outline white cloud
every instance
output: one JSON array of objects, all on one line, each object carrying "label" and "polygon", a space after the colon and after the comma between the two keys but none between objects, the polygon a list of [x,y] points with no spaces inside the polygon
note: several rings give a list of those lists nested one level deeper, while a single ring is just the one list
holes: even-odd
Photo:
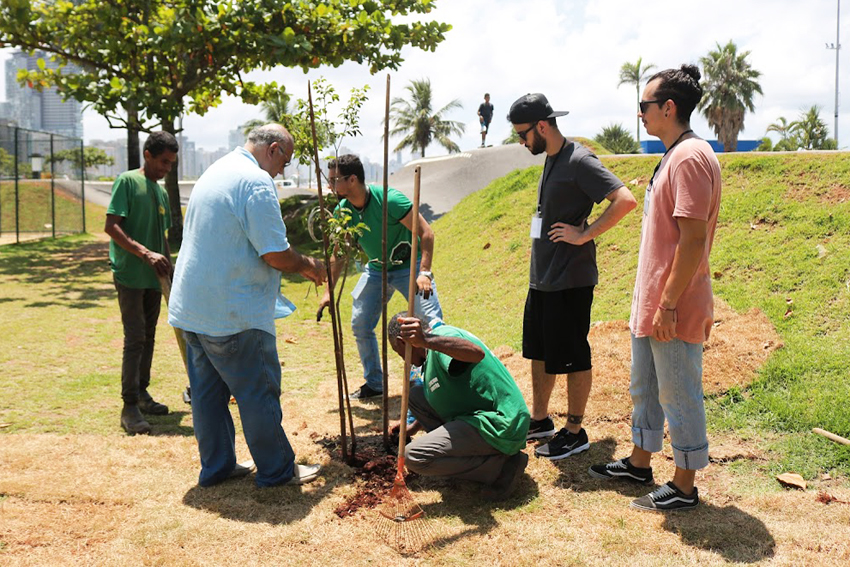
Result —
[{"label": "white cloud", "polygon": [[[567,134],[591,137],[613,121],[635,130],[635,95],[633,87],[617,87],[619,66],[640,57],[662,69],[688,62],[695,63],[718,43],[734,40],[741,50],[751,50],[750,61],[760,72],[764,95],[756,98],[756,112],[747,116],[743,138],[759,138],[781,114],[790,120],[815,103],[822,107],[821,116],[833,127],[835,52],[825,49],[825,43],[835,41],[836,0],[769,0],[720,0],[710,3],[692,1],[630,0],[528,0],[524,3],[506,0],[440,0],[428,18],[448,22],[454,27],[434,53],[405,48],[405,63],[392,76],[392,96],[402,96],[409,80],[430,77],[437,106],[458,98],[465,108],[451,113],[449,118],[467,123],[467,131],[459,143],[463,149],[475,147],[481,142],[475,113],[485,91],[490,92],[496,110],[488,141],[497,144],[510,133],[504,118],[512,101],[526,92],[544,92],[554,107],[572,112],[559,123]],[[373,76],[363,67],[349,63],[337,69],[327,68],[305,74],[294,68],[249,74],[254,79],[278,81],[297,97],[306,97],[306,81],[323,75],[342,93],[367,83],[373,88],[361,114],[363,138],[346,140],[345,145],[377,162],[381,160],[386,71]],[[201,147],[212,149],[225,145],[228,130],[259,114],[259,110],[229,98],[204,117],[190,116],[184,120],[185,135]],[[85,124],[86,138],[118,138],[122,133],[108,130],[104,120],[87,112]],[[839,137],[843,146],[850,146],[850,108],[841,109]],[[693,126],[702,137],[714,138],[703,118],[694,115]],[[445,153],[439,146],[430,146],[428,156]],[[850,86],[850,76],[842,76],[843,83]],[[844,70],[850,53],[843,52]]]}]

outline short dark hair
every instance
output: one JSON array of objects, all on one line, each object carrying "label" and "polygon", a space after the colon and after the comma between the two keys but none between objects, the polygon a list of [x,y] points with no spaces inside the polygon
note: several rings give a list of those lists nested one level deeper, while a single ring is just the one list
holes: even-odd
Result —
[{"label": "short dark hair", "polygon": [[703,89],[699,83],[701,76],[699,69],[694,65],[688,64],[682,64],[679,69],[668,69],[657,73],[648,80],[647,84],[657,79],[660,81],[654,95],[655,99],[660,101],[673,100],[676,104],[677,120],[681,123],[688,123],[693,111],[703,96]]},{"label": "short dark hair", "polygon": [[490,95],[489,93],[485,93],[484,96],[485,97],[489,97]]},{"label": "short dark hair", "polygon": [[[387,333],[390,343],[394,345],[399,337],[401,329],[401,325],[398,320],[401,317],[408,317],[407,312],[403,311],[392,316],[387,326]],[[419,319],[424,333],[430,330],[429,326],[422,318],[417,315],[413,315],[413,318]]]},{"label": "short dark hair", "polygon": [[337,170],[339,174],[346,177],[351,175],[355,175],[360,183],[365,183],[365,175],[363,165],[359,157],[353,154],[346,154],[329,161],[328,168]]},{"label": "short dark hair", "polygon": [[178,153],[179,147],[177,140],[171,133],[164,131],[158,131],[150,134],[144,143],[143,150],[148,152],[155,158],[167,150],[174,153]]}]

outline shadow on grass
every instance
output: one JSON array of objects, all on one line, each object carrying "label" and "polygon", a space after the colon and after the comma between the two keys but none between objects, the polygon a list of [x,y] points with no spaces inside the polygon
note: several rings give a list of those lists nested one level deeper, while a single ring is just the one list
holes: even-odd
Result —
[{"label": "shadow on grass", "polygon": [[175,436],[194,437],[194,431],[193,427],[181,424],[183,418],[190,415],[190,411],[176,411],[172,410],[166,416],[145,416],[147,421],[152,425],[152,436]]},{"label": "shadow on grass", "polygon": [[[665,516],[663,528],[679,535],[683,543],[719,554],[727,561],[746,563],[754,563],[772,557],[775,552],[775,541],[761,520],[733,506],[719,507],[703,502],[695,510],[669,513]],[[657,484],[648,486],[629,482],[607,481],[590,477],[587,471],[591,465],[610,462],[624,455],[616,456],[618,443],[614,438],[608,437],[592,442],[590,450],[554,463],[559,469],[559,485],[581,493],[598,490],[611,491],[636,499],[654,489]]]},{"label": "shadow on grass", "polygon": [[77,309],[84,309],[98,307],[101,300],[114,297],[115,292],[110,285],[104,283],[100,278],[109,272],[108,255],[109,243],[62,239],[17,245],[5,251],[0,261],[0,275],[16,280],[25,285],[32,284],[48,284],[54,286],[49,297],[42,301],[31,302],[26,306],[32,308],[56,306],[64,306]]},{"label": "shadow on grass", "polygon": [[334,484],[329,482],[316,489],[311,488],[307,489],[297,485],[260,488],[254,485],[253,474],[242,478],[229,480],[215,486],[206,488],[195,485],[183,497],[183,504],[198,509],[214,513],[223,518],[249,523],[264,523],[272,525],[289,524],[303,519],[332,491]]},{"label": "shadow on grass", "polygon": [[432,543],[433,547],[439,549],[471,536],[481,536],[487,534],[499,525],[494,515],[494,510],[509,510],[519,508],[536,499],[539,494],[538,483],[525,471],[514,493],[508,498],[499,502],[486,501],[479,493],[484,485],[475,482],[443,477],[419,477],[411,488],[415,489],[435,490],[441,493],[441,502],[426,504],[422,507],[427,517],[434,518],[459,518],[465,526],[462,531],[449,535],[435,534],[438,538]]},{"label": "shadow on grass", "polygon": [[703,502],[694,511],[673,513],[666,515],[663,525],[664,529],[679,535],[683,543],[695,547],[718,554],[728,561],[738,563],[755,563],[773,557],[775,553],[776,542],[762,521],[734,506],[717,507]]}]

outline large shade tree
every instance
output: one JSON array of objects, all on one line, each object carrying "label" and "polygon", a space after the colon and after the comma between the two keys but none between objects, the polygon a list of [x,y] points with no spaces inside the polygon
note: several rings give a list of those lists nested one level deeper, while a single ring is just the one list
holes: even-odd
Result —
[{"label": "large shade tree", "polygon": [[754,100],[756,93],[762,94],[762,88],[757,81],[761,73],[753,68],[747,59],[749,51],[739,52],[734,42],[730,40],[726,45],[716,44],[716,49],[709,52],[707,56],[699,58],[703,67],[704,89],[705,93],[698,106],[717,136],[725,151],[730,152],[736,151],[738,135],[744,128],[744,118],[746,111],[755,111]]},{"label": "large shade tree", "polygon": [[430,79],[413,80],[405,89],[409,95],[409,100],[399,97],[393,98],[390,119],[392,126],[390,133],[391,137],[403,136],[393,151],[399,151],[408,148],[424,157],[426,148],[435,140],[450,153],[460,152],[460,147],[449,137],[462,135],[465,130],[465,124],[447,119],[446,115],[453,109],[462,109],[462,104],[456,99],[450,102],[437,111],[433,110],[433,95]]},{"label": "large shade tree", "polygon": [[[203,114],[220,103],[224,95],[232,95],[254,105],[265,98],[266,89],[277,85],[258,85],[243,76],[247,71],[284,66],[306,69],[352,61],[367,65],[371,72],[400,65],[402,47],[410,46],[432,50],[442,41],[450,25],[413,19],[412,23],[396,24],[390,18],[429,13],[435,0],[372,0],[368,2],[325,0],[320,4],[306,0],[111,0],[4,0],[0,5],[0,46],[45,51],[61,63],[76,63],[83,71],[70,74],[42,66],[19,78],[35,86],[55,85],[63,95],[86,103],[118,127],[175,132],[175,121],[185,113]],[[179,241],[182,237],[182,216],[175,168],[166,180],[173,218],[170,236]],[[128,142],[129,159],[138,154],[138,137]]]},{"label": "large shade tree", "polygon": [[[641,84],[647,79],[650,70],[656,67],[654,64],[643,64],[642,57],[639,57],[636,63],[625,62],[620,69],[618,87],[624,84],[630,85],[634,85],[636,90],[636,112],[639,106],[641,91]],[[638,146],[640,142],[640,117],[636,118],[636,135]]]}]

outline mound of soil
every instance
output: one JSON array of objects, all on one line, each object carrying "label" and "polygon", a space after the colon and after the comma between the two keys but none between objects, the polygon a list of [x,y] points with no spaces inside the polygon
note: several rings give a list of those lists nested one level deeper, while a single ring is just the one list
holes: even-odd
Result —
[{"label": "mound of soil", "polygon": [[[704,346],[703,366],[704,370],[703,384],[706,395],[721,394],[734,386],[743,387],[751,383],[758,369],[776,349],[781,348],[782,342],[766,315],[756,308],[744,313],[736,313],[723,301],[715,296],[715,323],[709,339]],[[588,422],[601,421],[630,421],[632,406],[628,389],[630,381],[631,340],[627,322],[623,321],[599,322],[590,329],[589,338],[593,354],[593,388],[586,413]],[[532,400],[530,363],[507,345],[493,350],[513,375],[527,400]],[[565,416],[567,407],[566,392],[560,379],[550,402],[550,410],[553,415]]]}]

